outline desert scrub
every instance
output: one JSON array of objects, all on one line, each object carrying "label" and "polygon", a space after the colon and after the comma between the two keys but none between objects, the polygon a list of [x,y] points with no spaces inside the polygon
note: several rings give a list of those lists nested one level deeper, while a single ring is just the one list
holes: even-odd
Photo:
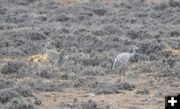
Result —
[{"label": "desert scrub", "polygon": [[3,66],[1,70],[1,73],[4,74],[19,74],[20,76],[23,75],[30,74],[29,66],[25,63],[23,62],[9,62]]},{"label": "desert scrub", "polygon": [[93,66],[95,67],[91,66],[88,66],[84,68],[80,73],[82,75],[91,75],[95,76],[100,75],[104,75],[105,73],[104,69],[102,67],[98,66]]},{"label": "desert scrub", "polygon": [[169,67],[161,61],[143,61],[145,62],[141,62],[141,63],[137,65],[137,70],[135,70],[139,73],[152,73],[162,71],[162,69],[167,68]]},{"label": "desert scrub", "polygon": [[163,45],[156,41],[151,41],[147,40],[149,41],[145,41],[139,45],[140,47],[139,52],[143,54],[148,54],[155,53],[155,54],[159,52],[163,49]]},{"label": "desert scrub", "polygon": [[94,92],[99,95],[100,94],[113,94],[121,92],[119,91],[121,90],[125,90],[130,91],[134,90],[135,86],[135,85],[130,84],[126,82],[124,82],[119,84],[115,83],[117,84],[104,83],[100,83],[96,84],[96,88],[95,88]]},{"label": "desert scrub", "polygon": [[0,90],[0,102],[4,104],[5,103],[9,102],[11,99],[17,97],[18,98],[22,97],[19,93],[15,91],[10,88],[6,89],[4,89]]},{"label": "desert scrub", "polygon": [[180,6],[180,2],[177,0],[169,0],[169,6],[174,7],[179,7]]},{"label": "desert scrub", "polygon": [[33,89],[31,90],[45,91],[46,87],[47,89],[47,84],[45,84],[42,80],[38,79],[32,79],[30,80],[24,81],[23,80],[22,85],[26,85],[31,87]]},{"label": "desert scrub", "polygon": [[[24,85],[27,86],[31,87],[31,90],[35,91],[33,90],[40,91],[51,91],[49,92],[56,91],[63,91],[61,90],[65,87],[68,87],[69,86],[67,82],[59,82],[53,81],[51,82],[43,81],[40,79],[33,79],[25,81],[21,84],[24,86]],[[28,94],[32,95],[32,93],[28,91],[29,92],[24,94]]]},{"label": "desert scrub", "polygon": [[11,80],[5,79],[0,78],[0,90],[5,88],[9,88],[14,86],[15,85],[17,84],[15,82]]},{"label": "desert scrub", "polygon": [[132,108],[132,106],[127,109],[139,109],[137,107],[133,106]]},{"label": "desert scrub", "polygon": [[142,37],[142,33],[140,31],[133,29],[131,31],[130,29],[127,33],[127,37],[128,37],[133,40],[135,40],[139,38],[140,40]]},{"label": "desert scrub", "polygon": [[31,88],[31,87],[24,85],[19,85],[17,86],[13,89],[24,97],[32,97],[33,96],[33,92]]},{"label": "desert scrub", "polygon": [[27,5],[35,1],[36,0],[10,0],[7,2],[16,4],[21,5]]},{"label": "desert scrub", "polygon": [[78,63],[74,64],[76,63],[72,60],[69,60],[69,62],[65,62],[60,68],[61,71],[69,73],[75,72],[73,73],[79,73],[83,68],[85,66]]},{"label": "desert scrub", "polygon": [[173,74],[170,75],[173,75],[175,77],[179,78],[180,80],[180,72],[179,74],[180,70],[180,58],[176,60],[175,60],[174,64],[171,70],[172,70]]},{"label": "desert scrub", "polygon": [[98,66],[100,62],[100,61],[97,57],[93,57],[91,58],[80,60],[83,64],[83,65],[88,66],[89,65],[94,66]]},{"label": "desert scrub", "polygon": [[145,88],[144,89],[138,90],[137,89],[136,94],[146,95],[149,94],[149,90]]},{"label": "desert scrub", "polygon": [[88,53],[86,53],[80,52],[82,53],[72,54],[74,55],[69,58],[74,61],[74,64],[82,64],[86,66],[92,65],[90,66],[95,66],[99,65],[100,61],[98,57],[94,56],[91,57]]},{"label": "desert scrub", "polygon": [[96,14],[100,16],[103,16],[107,11],[107,9],[103,8],[99,8],[97,9],[93,9],[93,12]]},{"label": "desert scrub", "polygon": [[55,91],[59,91],[60,92],[65,88],[69,87],[69,83],[67,82],[52,82],[47,84],[46,83],[47,87],[46,86],[45,91],[51,92]]},{"label": "desert scrub", "polygon": [[84,109],[99,109],[97,107],[97,103],[95,101],[89,100],[86,102],[82,102],[81,104],[81,108]]},{"label": "desert scrub", "polygon": [[101,106],[96,103],[96,102],[90,99],[90,100],[83,102],[82,101],[79,107],[79,109],[110,109],[110,106],[109,105]]},{"label": "desert scrub", "polygon": [[73,82],[72,86],[76,88],[82,87],[87,85],[85,84],[89,83],[86,81],[89,81],[85,78],[79,77],[75,77],[77,78],[73,78],[73,80],[72,84]]},{"label": "desert scrub", "polygon": [[79,104],[78,102],[74,104],[69,104],[62,102],[61,101],[60,106],[61,108],[76,109],[110,109],[110,106],[108,105],[103,106],[99,105],[94,101],[90,99],[91,100],[80,102]]},{"label": "desert scrub", "polygon": [[124,90],[133,91],[131,90],[135,89],[135,85],[127,83],[128,82],[125,82],[118,84],[120,90]]},{"label": "desert scrub", "polygon": [[31,40],[32,41],[36,41],[45,40],[46,38],[44,33],[41,32],[43,31],[39,31],[33,30],[35,31],[30,31],[27,33],[26,34],[26,38]]},{"label": "desert scrub", "polygon": [[52,70],[48,68],[41,68],[43,69],[39,69],[39,72],[38,70],[37,75],[45,78],[50,79],[54,77],[54,75],[55,77],[54,72],[50,71]]},{"label": "desert scrub", "polygon": [[10,100],[11,101],[7,103],[4,107],[4,109],[34,109],[35,108],[33,104],[25,99],[15,98],[14,98]]}]

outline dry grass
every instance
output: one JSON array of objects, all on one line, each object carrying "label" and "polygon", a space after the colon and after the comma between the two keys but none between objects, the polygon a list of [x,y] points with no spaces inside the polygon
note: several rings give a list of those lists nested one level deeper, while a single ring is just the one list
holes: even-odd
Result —
[{"label": "dry grass", "polygon": [[30,61],[34,63],[41,62],[49,62],[49,58],[47,54],[36,54],[38,55],[34,55],[30,57],[29,57],[28,61]]},{"label": "dry grass", "polygon": [[172,49],[174,48],[170,47],[167,43],[163,44],[165,45],[165,49],[163,51],[167,52],[171,54],[171,56],[175,57],[179,57],[180,55],[180,50]]}]

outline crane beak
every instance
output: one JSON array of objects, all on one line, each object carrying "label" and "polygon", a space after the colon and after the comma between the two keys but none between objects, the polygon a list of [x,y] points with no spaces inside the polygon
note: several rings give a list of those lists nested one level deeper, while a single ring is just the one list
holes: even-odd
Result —
[{"label": "crane beak", "polygon": [[139,47],[135,46],[137,47],[134,49],[139,50]]},{"label": "crane beak", "polygon": [[140,54],[138,53],[140,49],[138,49],[140,48],[136,46],[135,50],[137,53],[135,54]]}]

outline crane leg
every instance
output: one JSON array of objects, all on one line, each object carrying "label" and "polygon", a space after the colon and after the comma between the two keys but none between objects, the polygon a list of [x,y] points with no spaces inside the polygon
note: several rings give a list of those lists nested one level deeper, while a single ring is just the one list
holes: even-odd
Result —
[{"label": "crane leg", "polygon": [[124,70],[122,70],[121,72],[121,76],[122,80],[121,78],[122,82],[124,79]]},{"label": "crane leg", "polygon": [[122,73],[123,72],[119,71],[119,78],[118,82],[121,82]]},{"label": "crane leg", "polygon": [[120,71],[120,75],[119,80],[121,83],[121,79],[122,75]]},{"label": "crane leg", "polygon": [[125,81],[125,70],[123,70],[123,77]]},{"label": "crane leg", "polygon": [[52,70],[54,68],[53,64],[51,64]]}]

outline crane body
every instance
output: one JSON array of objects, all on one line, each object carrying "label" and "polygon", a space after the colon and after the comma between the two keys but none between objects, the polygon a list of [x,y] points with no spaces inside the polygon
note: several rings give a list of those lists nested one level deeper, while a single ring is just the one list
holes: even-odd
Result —
[{"label": "crane body", "polygon": [[123,75],[124,77],[125,73],[126,70],[130,59],[132,58],[137,54],[136,51],[136,50],[139,48],[135,46],[134,48],[133,46],[133,52],[132,53],[126,52],[119,54],[115,59],[113,65],[113,69],[112,67],[113,70],[118,72],[120,75],[120,81],[121,79],[121,75]]},{"label": "crane body", "polygon": [[43,49],[44,53],[48,55],[49,61],[51,64],[53,69],[54,65],[57,65],[60,60],[62,64],[62,62],[64,53],[63,50],[61,53],[56,51],[52,49],[50,49],[46,48],[50,45],[50,41],[48,39],[47,43]]}]

